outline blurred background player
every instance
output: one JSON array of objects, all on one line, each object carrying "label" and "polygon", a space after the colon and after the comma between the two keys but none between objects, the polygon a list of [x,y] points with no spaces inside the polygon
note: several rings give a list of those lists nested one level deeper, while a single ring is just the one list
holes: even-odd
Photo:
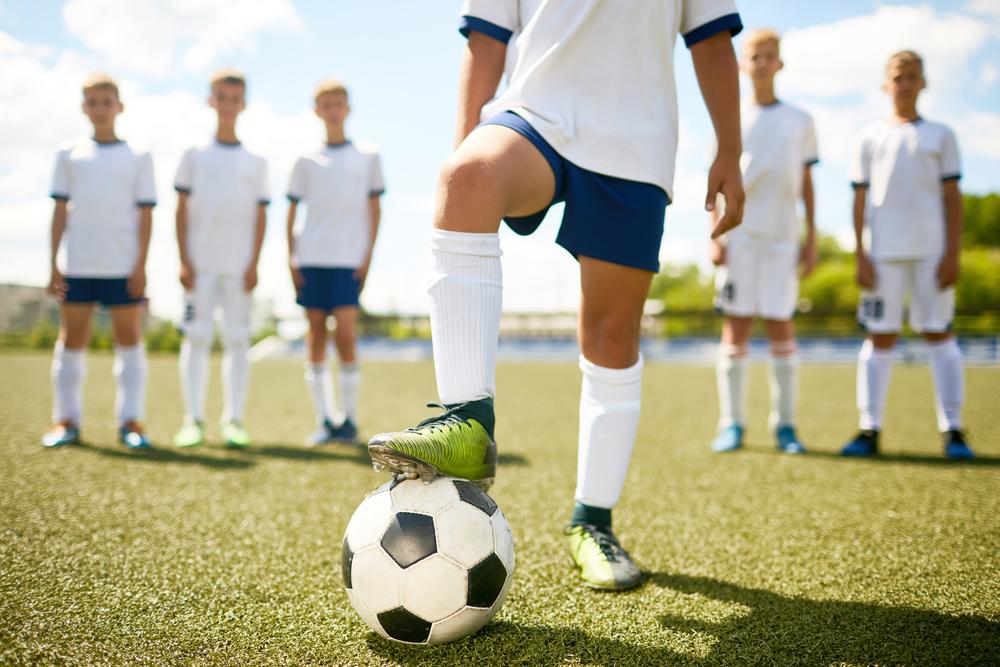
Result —
[{"label": "blurred background player", "polygon": [[[51,195],[55,201],[51,230],[51,275],[47,291],[60,300],[60,334],[53,356],[54,426],[43,438],[43,446],[52,447],[79,443],[86,348],[90,337],[90,323],[96,303],[110,309],[115,351],[113,371],[117,384],[116,414],[119,424],[119,441],[127,447],[139,450],[151,446],[139,422],[144,416],[147,366],[141,331],[146,279],[145,271],[155,194],[152,158],[148,153],[137,151],[115,135],[115,119],[123,110],[116,81],[104,74],[91,75],[83,85],[83,111],[93,126],[93,137],[70,143],[57,152]],[[58,268],[57,255],[62,245],[64,253],[63,269]]]},{"label": "blurred background player", "polygon": [[176,446],[189,447],[201,444],[204,437],[204,410],[208,365],[217,309],[221,311],[224,354],[221,373],[224,398],[222,433],[228,447],[248,446],[250,439],[242,420],[250,373],[249,351],[252,292],[257,284],[257,266],[266,227],[266,208],[270,201],[267,161],[247,150],[236,137],[236,122],[246,103],[246,80],[241,72],[225,69],[212,76],[208,104],[217,114],[217,129],[213,140],[185,151],[174,179],[178,195],[176,229],[181,269],[180,280],[184,288],[183,340],[179,361],[181,385],[185,403],[185,421],[173,440]]},{"label": "blurred background player", "polygon": [[[877,453],[894,347],[903,325],[904,302],[909,296],[909,322],[912,329],[922,334],[928,345],[935,388],[938,428],[943,434],[945,453],[950,458],[964,459],[974,457],[961,429],[961,412],[964,396],[962,355],[951,328],[954,311],[954,286],[958,279],[962,224],[962,202],[958,182],[962,174],[957,139],[949,126],[923,119],[916,110],[919,95],[926,85],[922,58],[913,51],[900,51],[889,58],[883,88],[893,101],[892,117],[872,123],[860,131],[850,170],[854,195],[853,217],[856,241],[857,280],[863,290],[858,319],[869,334],[858,356],[857,393],[860,432],[841,450],[845,456],[869,456]],[[864,244],[866,226],[869,243]]]},{"label": "blurred background player", "polygon": [[[294,165],[288,189],[289,206],[287,224],[290,269],[297,293],[297,303],[305,308],[308,321],[306,381],[314,403],[318,428],[306,441],[310,444],[356,441],[360,372],[356,349],[359,297],[368,273],[380,221],[380,198],[385,190],[379,155],[374,147],[346,139],[345,122],[351,110],[347,88],[339,81],[329,78],[317,87],[314,98],[316,115],[323,121],[326,131],[326,145],[320,150],[300,157]],[[326,362],[329,334],[326,322],[332,313],[335,323],[334,340],[339,361],[338,390],[341,411],[337,412],[331,375]],[[305,223],[296,228],[295,219],[299,202],[308,206]]]},{"label": "blurred background player", "polygon": [[[716,238],[711,241],[711,259],[718,266],[716,306],[725,316],[717,365],[717,380],[720,408],[720,431],[710,447],[718,453],[741,448],[747,421],[747,348],[754,316],[763,317],[770,344],[769,380],[772,406],[768,424],[781,451],[802,454],[805,450],[794,429],[798,363],[793,317],[798,297],[798,273],[805,278],[816,264],[815,206],[811,170],[818,160],[814,123],[807,113],[776,98],[774,78],[782,68],[779,34],[770,30],[756,30],[744,37],[741,70],[752,80],[753,97],[742,104],[741,119],[744,152],[741,161],[746,198],[743,224],[727,236],[725,244]],[[805,208],[806,238],[800,245],[801,227],[796,201],[801,198]],[[713,224],[718,220],[718,212],[712,212]]]},{"label": "blurred background player", "polygon": [[[435,372],[443,413],[403,432],[380,434],[368,443],[372,461],[398,475],[428,477],[437,474],[467,478],[488,487],[495,477],[497,456],[494,434],[495,369],[502,295],[499,226],[502,218],[520,235],[534,232],[553,203],[566,201],[557,241],[579,260],[582,290],[579,332],[583,381],[580,403],[576,500],[567,534],[570,552],[585,585],[610,591],[638,585],[641,572],[612,531],[611,512],[621,494],[639,421],[643,361],[639,349],[640,319],[652,277],[658,270],[664,212],[672,190],[678,126],[673,54],[677,33],[684,34],[718,139],[718,155],[709,173],[706,206],[715,207],[717,193],[723,193],[728,208],[713,232],[714,237],[739,223],[742,213],[738,72],[730,37],[743,27],[732,0],[640,3],[624,12],[614,3],[591,0],[546,0],[530,3],[513,0],[466,0],[459,29],[468,39],[461,66],[456,149],[441,170],[432,242],[434,262],[429,291]],[[505,73],[508,87],[491,102]]]}]

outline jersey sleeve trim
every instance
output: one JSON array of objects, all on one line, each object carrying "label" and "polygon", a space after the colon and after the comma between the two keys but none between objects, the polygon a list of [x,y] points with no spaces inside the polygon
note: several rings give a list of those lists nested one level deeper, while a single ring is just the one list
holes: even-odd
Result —
[{"label": "jersey sleeve trim", "polygon": [[368,194],[369,198],[380,197],[386,192],[385,187],[380,189],[376,189],[370,190]]},{"label": "jersey sleeve trim", "polygon": [[191,193],[191,188],[187,186],[175,185],[174,190],[179,193],[190,195]]},{"label": "jersey sleeve trim", "polygon": [[55,200],[60,201],[68,202],[70,200],[70,196],[68,194],[58,193],[51,193],[50,197]]},{"label": "jersey sleeve trim", "polygon": [[265,207],[270,205],[271,201],[269,198],[262,198],[257,200],[257,204],[260,206],[265,206]]},{"label": "jersey sleeve trim", "polygon": [[721,32],[728,30],[731,36],[735,36],[741,32],[743,28],[742,22],[738,13],[733,13],[717,18],[690,31],[683,36],[686,45],[689,49],[696,44],[709,38]]},{"label": "jersey sleeve trim", "polygon": [[861,188],[868,188],[871,184],[867,181],[852,181],[851,186],[854,190]]},{"label": "jersey sleeve trim", "polygon": [[946,174],[941,177],[941,181],[943,182],[956,181],[962,178],[962,173],[949,173],[951,174]]},{"label": "jersey sleeve trim", "polygon": [[156,201],[151,201],[148,200],[144,201],[137,201],[136,206],[140,208],[152,208],[156,206]]},{"label": "jersey sleeve trim", "polygon": [[820,160],[818,157],[815,157],[805,160],[804,165],[808,167],[814,166],[820,162]]},{"label": "jersey sleeve trim", "polygon": [[459,25],[459,32],[467,39],[472,32],[479,32],[504,44],[508,43],[513,34],[512,31],[480,18],[473,16],[462,16]]},{"label": "jersey sleeve trim", "polygon": [[288,193],[286,196],[289,201],[294,203],[298,203],[301,201],[302,197],[298,195],[292,193]]}]

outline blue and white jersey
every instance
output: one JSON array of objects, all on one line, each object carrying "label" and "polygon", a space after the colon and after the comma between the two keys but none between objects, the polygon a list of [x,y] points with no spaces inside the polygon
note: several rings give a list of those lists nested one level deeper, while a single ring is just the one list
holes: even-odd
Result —
[{"label": "blue and white jersey", "polygon": [[139,207],[155,206],[156,198],[152,157],[148,152],[136,151],[124,141],[103,143],[87,138],[66,144],[57,153],[51,191],[53,199],[68,201],[68,215],[60,256],[60,267],[68,276],[104,278],[129,276],[134,270],[139,254]]},{"label": "blue and white jersey", "polygon": [[466,36],[473,30],[507,43],[506,88],[483,109],[483,120],[509,109],[526,119],[561,156],[583,169],[620,178],[657,185],[671,196],[678,136],[678,116],[674,70],[674,47],[677,35],[683,35],[688,47],[725,30],[736,35],[742,28],[734,0],[633,0],[623,3],[600,0],[464,0],[460,30]]},{"label": "blue and white jersey", "polygon": [[853,155],[850,177],[854,186],[868,186],[868,207],[865,215],[869,236],[868,249],[872,258],[880,260],[906,260],[937,257],[944,253],[946,238],[946,224],[942,188],[942,182],[961,178],[961,165],[958,144],[953,130],[940,123],[919,119],[913,122],[879,120],[867,126],[859,133]]}]

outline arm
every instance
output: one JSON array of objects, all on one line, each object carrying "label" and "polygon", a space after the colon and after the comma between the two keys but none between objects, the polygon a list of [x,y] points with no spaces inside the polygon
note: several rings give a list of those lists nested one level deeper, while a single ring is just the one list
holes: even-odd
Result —
[{"label": "arm", "polygon": [[61,300],[67,291],[66,282],[57,265],[57,255],[66,226],[67,218],[67,201],[63,199],[56,199],[52,218],[50,236],[50,281],[46,290],[52,295]]},{"label": "arm", "polygon": [[806,219],[806,238],[800,251],[799,263],[800,269],[800,277],[804,278],[811,274],[815,268],[817,261],[817,245],[815,221],[815,197],[812,176],[811,177],[812,165],[806,164],[804,168],[801,195],[804,206]]},{"label": "arm", "polygon": [[[710,240],[710,259],[715,266],[721,266],[725,264],[726,260],[726,249],[725,245],[720,238],[712,237]],[[720,220],[721,215],[715,206],[709,212],[711,227],[714,230]]]},{"label": "arm", "polygon": [[254,232],[254,240],[251,260],[245,272],[244,279],[244,287],[247,292],[251,292],[256,286],[258,281],[257,272],[257,268],[266,229],[267,215],[267,205],[264,203],[259,203],[257,207],[256,220]]},{"label": "arm", "polygon": [[363,289],[372,258],[373,252],[380,222],[381,213],[380,202],[380,198],[378,195],[369,197],[368,204],[370,228],[369,229],[369,237],[368,250],[366,258],[361,266],[354,272],[354,276],[360,283],[360,287]]},{"label": "arm", "polygon": [[721,193],[725,201],[725,211],[712,230],[712,239],[739,225],[742,219],[745,194],[743,188],[739,162],[742,151],[740,116],[738,68],[729,33],[721,32],[693,45],[691,51],[694,67],[704,101],[711,117],[718,144],[717,155],[709,171],[706,210],[711,211],[715,209],[717,196]]},{"label": "arm", "polygon": [[937,270],[937,277],[939,286],[942,290],[956,284],[959,274],[959,256],[961,244],[961,235],[963,227],[963,204],[957,179],[949,179],[943,183],[943,193],[946,223],[946,248]]},{"label": "arm", "polygon": [[479,122],[482,108],[495,94],[503,74],[506,54],[506,44],[479,32],[474,31],[469,34],[466,48],[463,53],[460,68],[458,100],[458,110],[454,146],[457,147]]},{"label": "arm", "polygon": [[856,246],[855,252],[857,265],[856,272],[856,281],[862,287],[868,289],[874,289],[876,285],[876,277],[874,267],[864,249],[863,240],[863,235],[865,223],[865,212],[868,187],[863,185],[855,185],[854,189],[853,216],[853,222]]},{"label": "arm", "polygon": [[289,267],[294,286],[296,290],[300,289],[303,283],[303,279],[295,258],[295,243],[294,228],[298,202],[290,199],[287,216],[286,231]]},{"label": "arm", "polygon": [[187,205],[189,196],[187,192],[179,191],[175,219],[176,235],[179,253],[180,269],[180,282],[185,289],[190,290],[194,288],[195,274],[189,257],[187,241],[188,209]]},{"label": "arm", "polygon": [[134,269],[127,282],[127,289],[129,294],[134,297],[140,297],[144,294],[146,283],[145,265],[146,263],[151,235],[152,219],[152,206],[139,206],[139,242],[138,255]]}]

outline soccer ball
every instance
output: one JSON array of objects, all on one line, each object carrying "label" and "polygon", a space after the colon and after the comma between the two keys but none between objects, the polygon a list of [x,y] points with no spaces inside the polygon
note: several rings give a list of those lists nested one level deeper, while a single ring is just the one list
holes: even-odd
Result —
[{"label": "soccer ball", "polygon": [[515,565],[513,539],[507,522],[494,500],[470,481],[441,477],[427,484],[419,480],[392,481],[376,489],[362,501],[348,524],[342,547],[342,575],[350,602],[366,624],[383,637],[400,642],[431,645],[455,641],[471,634],[486,624],[501,608],[510,586]]}]

